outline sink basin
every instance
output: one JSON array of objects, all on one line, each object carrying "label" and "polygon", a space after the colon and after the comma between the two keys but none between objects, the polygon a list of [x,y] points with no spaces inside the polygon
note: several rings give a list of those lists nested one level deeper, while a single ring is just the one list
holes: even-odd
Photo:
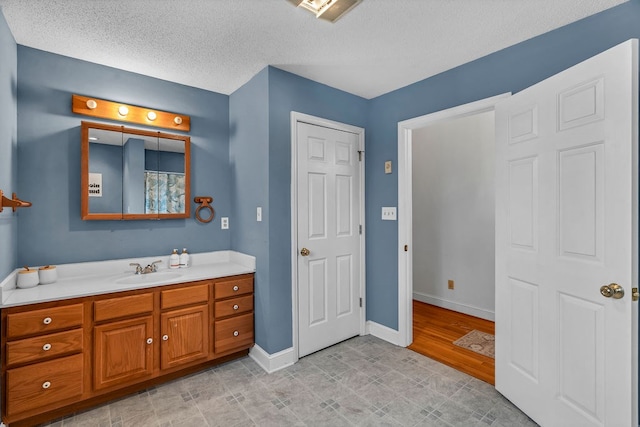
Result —
[{"label": "sink basin", "polygon": [[165,281],[175,279],[181,276],[181,274],[177,272],[157,272],[153,273],[143,274],[129,276],[116,280],[115,283],[120,284],[127,284],[150,283],[162,282]]}]

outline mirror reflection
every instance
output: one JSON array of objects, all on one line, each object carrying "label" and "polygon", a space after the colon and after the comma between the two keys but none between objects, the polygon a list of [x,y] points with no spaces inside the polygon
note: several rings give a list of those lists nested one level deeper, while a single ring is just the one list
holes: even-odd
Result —
[{"label": "mirror reflection", "polygon": [[82,219],[156,219],[189,217],[189,137],[95,123],[83,122],[82,178],[83,184]]}]

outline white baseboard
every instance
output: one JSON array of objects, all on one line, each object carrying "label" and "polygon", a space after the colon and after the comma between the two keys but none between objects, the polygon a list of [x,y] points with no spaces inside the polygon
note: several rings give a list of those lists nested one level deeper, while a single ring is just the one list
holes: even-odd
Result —
[{"label": "white baseboard", "polygon": [[272,373],[279,370],[292,365],[297,361],[294,351],[292,347],[273,354],[269,354],[259,346],[256,344],[249,350],[249,356],[264,370],[268,373]]},{"label": "white baseboard", "polygon": [[448,309],[469,315],[491,321],[495,321],[495,312],[488,310],[444,299],[430,295],[418,292],[413,292],[413,299],[439,307]]},{"label": "white baseboard", "polygon": [[372,321],[366,321],[366,334],[370,334],[376,337],[398,346],[401,346],[400,341],[401,343],[399,332],[386,326],[380,324]]}]

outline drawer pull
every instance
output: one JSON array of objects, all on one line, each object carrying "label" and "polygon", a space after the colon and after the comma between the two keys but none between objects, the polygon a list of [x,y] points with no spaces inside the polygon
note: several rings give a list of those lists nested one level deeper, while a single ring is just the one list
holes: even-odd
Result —
[{"label": "drawer pull", "polygon": [[167,336],[166,334],[162,336],[162,340],[165,341],[167,341],[169,339],[168,334]]},{"label": "drawer pull", "polygon": [[42,384],[42,388],[45,389],[49,389],[51,385],[51,382],[47,381],[46,381]]},{"label": "drawer pull", "polygon": [[239,309],[239,305],[235,304],[233,307],[233,310],[238,310]]},{"label": "drawer pull", "polygon": [[46,325],[47,325],[51,324],[52,320],[50,317],[47,317],[43,319],[43,323]]},{"label": "drawer pull", "polygon": [[146,341],[147,344],[151,344],[153,343],[153,339],[152,338],[148,338]]},{"label": "drawer pull", "polygon": [[239,286],[235,285],[233,288],[233,291],[238,291],[239,290]]},{"label": "drawer pull", "polygon": [[44,344],[42,348],[44,351],[48,351],[52,348],[51,344],[47,343],[45,344]]},{"label": "drawer pull", "polygon": [[237,330],[233,332],[234,337],[235,337],[239,336],[239,332]]}]

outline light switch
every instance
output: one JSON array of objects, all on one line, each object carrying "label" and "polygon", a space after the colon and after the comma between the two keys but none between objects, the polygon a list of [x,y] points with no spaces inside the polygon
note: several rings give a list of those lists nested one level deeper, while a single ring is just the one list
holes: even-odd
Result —
[{"label": "light switch", "polygon": [[257,207],[256,216],[257,222],[261,222],[262,220],[262,209],[261,207]]},{"label": "light switch", "polygon": [[392,172],[392,161],[388,160],[390,161],[385,161],[384,168],[385,174],[391,174]]},{"label": "light switch", "polygon": [[390,220],[395,221],[397,216],[396,211],[396,207],[382,207],[382,220]]},{"label": "light switch", "polygon": [[229,218],[227,217],[222,217],[221,220],[221,229],[228,229],[229,227]]}]

